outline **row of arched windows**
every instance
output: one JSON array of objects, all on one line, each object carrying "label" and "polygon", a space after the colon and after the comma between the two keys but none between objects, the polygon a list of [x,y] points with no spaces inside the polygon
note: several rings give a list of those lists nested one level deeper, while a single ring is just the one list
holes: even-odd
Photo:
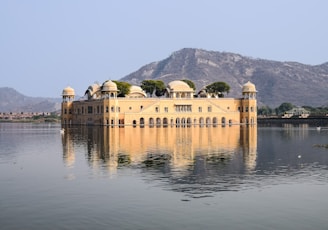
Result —
[{"label": "row of arched windows", "polygon": [[[133,125],[144,125],[148,123],[148,125],[151,126],[159,126],[164,125],[162,126],[169,125],[181,125],[181,126],[194,124],[205,125],[215,125],[220,124],[225,125],[227,122],[225,117],[221,117],[220,123],[217,117],[213,117],[213,118],[208,117],[204,118],[205,117],[195,118],[193,119],[189,117],[185,118],[184,117],[182,118],[174,118],[176,119],[170,118],[172,119],[164,118],[149,118],[148,122],[143,118],[140,118],[139,122],[139,124],[137,120],[133,120]],[[232,120],[228,120],[229,125],[233,124],[232,123]]]}]

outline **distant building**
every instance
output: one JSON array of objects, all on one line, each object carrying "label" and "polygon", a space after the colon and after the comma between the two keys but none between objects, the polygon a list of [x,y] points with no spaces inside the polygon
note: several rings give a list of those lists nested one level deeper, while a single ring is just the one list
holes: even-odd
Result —
[{"label": "distant building", "polygon": [[165,96],[158,98],[148,98],[145,92],[138,86],[131,86],[129,94],[124,97],[117,97],[118,93],[117,85],[113,81],[109,80],[100,85],[96,83],[88,87],[85,93],[85,97],[79,100],[75,100],[75,92],[73,88],[67,86],[62,93],[62,98],[61,121],[63,125],[75,124],[84,125],[97,125],[120,126],[130,125],[137,126],[197,125],[255,124],[257,119],[256,92],[255,84],[248,82],[242,86],[242,98],[219,98],[202,91],[202,97],[194,97],[195,92],[189,85],[182,81],[172,81],[167,86]]},{"label": "distant building", "polygon": [[282,117],[283,118],[290,118],[294,116],[297,116],[299,118],[307,118],[310,114],[310,112],[305,109],[301,107],[296,107],[288,111],[286,111]]}]

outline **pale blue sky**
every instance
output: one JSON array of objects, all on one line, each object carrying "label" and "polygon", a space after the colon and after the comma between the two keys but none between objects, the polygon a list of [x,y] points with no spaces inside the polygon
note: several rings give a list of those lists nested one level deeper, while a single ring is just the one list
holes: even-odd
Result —
[{"label": "pale blue sky", "polygon": [[87,0],[28,0],[0,0],[0,87],[12,87],[27,96],[60,97],[63,88],[69,85],[74,88],[78,95],[82,95],[88,86],[96,81],[101,83],[108,79],[119,79],[147,64],[164,59],[174,52],[183,48],[199,48],[207,50],[232,52],[251,57],[282,61],[294,61],[306,64],[318,65],[328,61],[328,32],[327,28],[328,16],[328,0],[225,0],[167,0],[163,1],[147,0]]}]

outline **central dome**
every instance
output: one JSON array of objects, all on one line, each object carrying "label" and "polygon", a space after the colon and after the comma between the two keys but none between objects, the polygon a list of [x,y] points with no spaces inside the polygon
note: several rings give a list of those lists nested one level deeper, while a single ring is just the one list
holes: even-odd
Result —
[{"label": "central dome", "polygon": [[130,88],[130,91],[128,95],[127,96],[127,97],[134,98],[143,98],[147,97],[147,95],[141,87],[139,86],[132,85]]},{"label": "central dome", "polygon": [[170,91],[178,91],[180,92],[185,91],[189,92],[194,90],[191,88],[190,87],[186,82],[177,80],[175,81],[173,81],[168,84],[168,87]]}]

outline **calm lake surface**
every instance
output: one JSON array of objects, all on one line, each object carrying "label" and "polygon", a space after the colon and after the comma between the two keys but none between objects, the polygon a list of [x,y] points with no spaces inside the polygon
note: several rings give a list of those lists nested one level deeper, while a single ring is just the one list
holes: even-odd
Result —
[{"label": "calm lake surface", "polygon": [[0,229],[176,229],[260,229],[328,229],[328,149],[321,145],[328,145],[328,127],[323,127],[320,131],[306,124],[275,127],[252,126],[200,127],[132,128],[86,127],[74,126],[66,128],[64,134],[60,134],[60,124],[0,123]]}]

